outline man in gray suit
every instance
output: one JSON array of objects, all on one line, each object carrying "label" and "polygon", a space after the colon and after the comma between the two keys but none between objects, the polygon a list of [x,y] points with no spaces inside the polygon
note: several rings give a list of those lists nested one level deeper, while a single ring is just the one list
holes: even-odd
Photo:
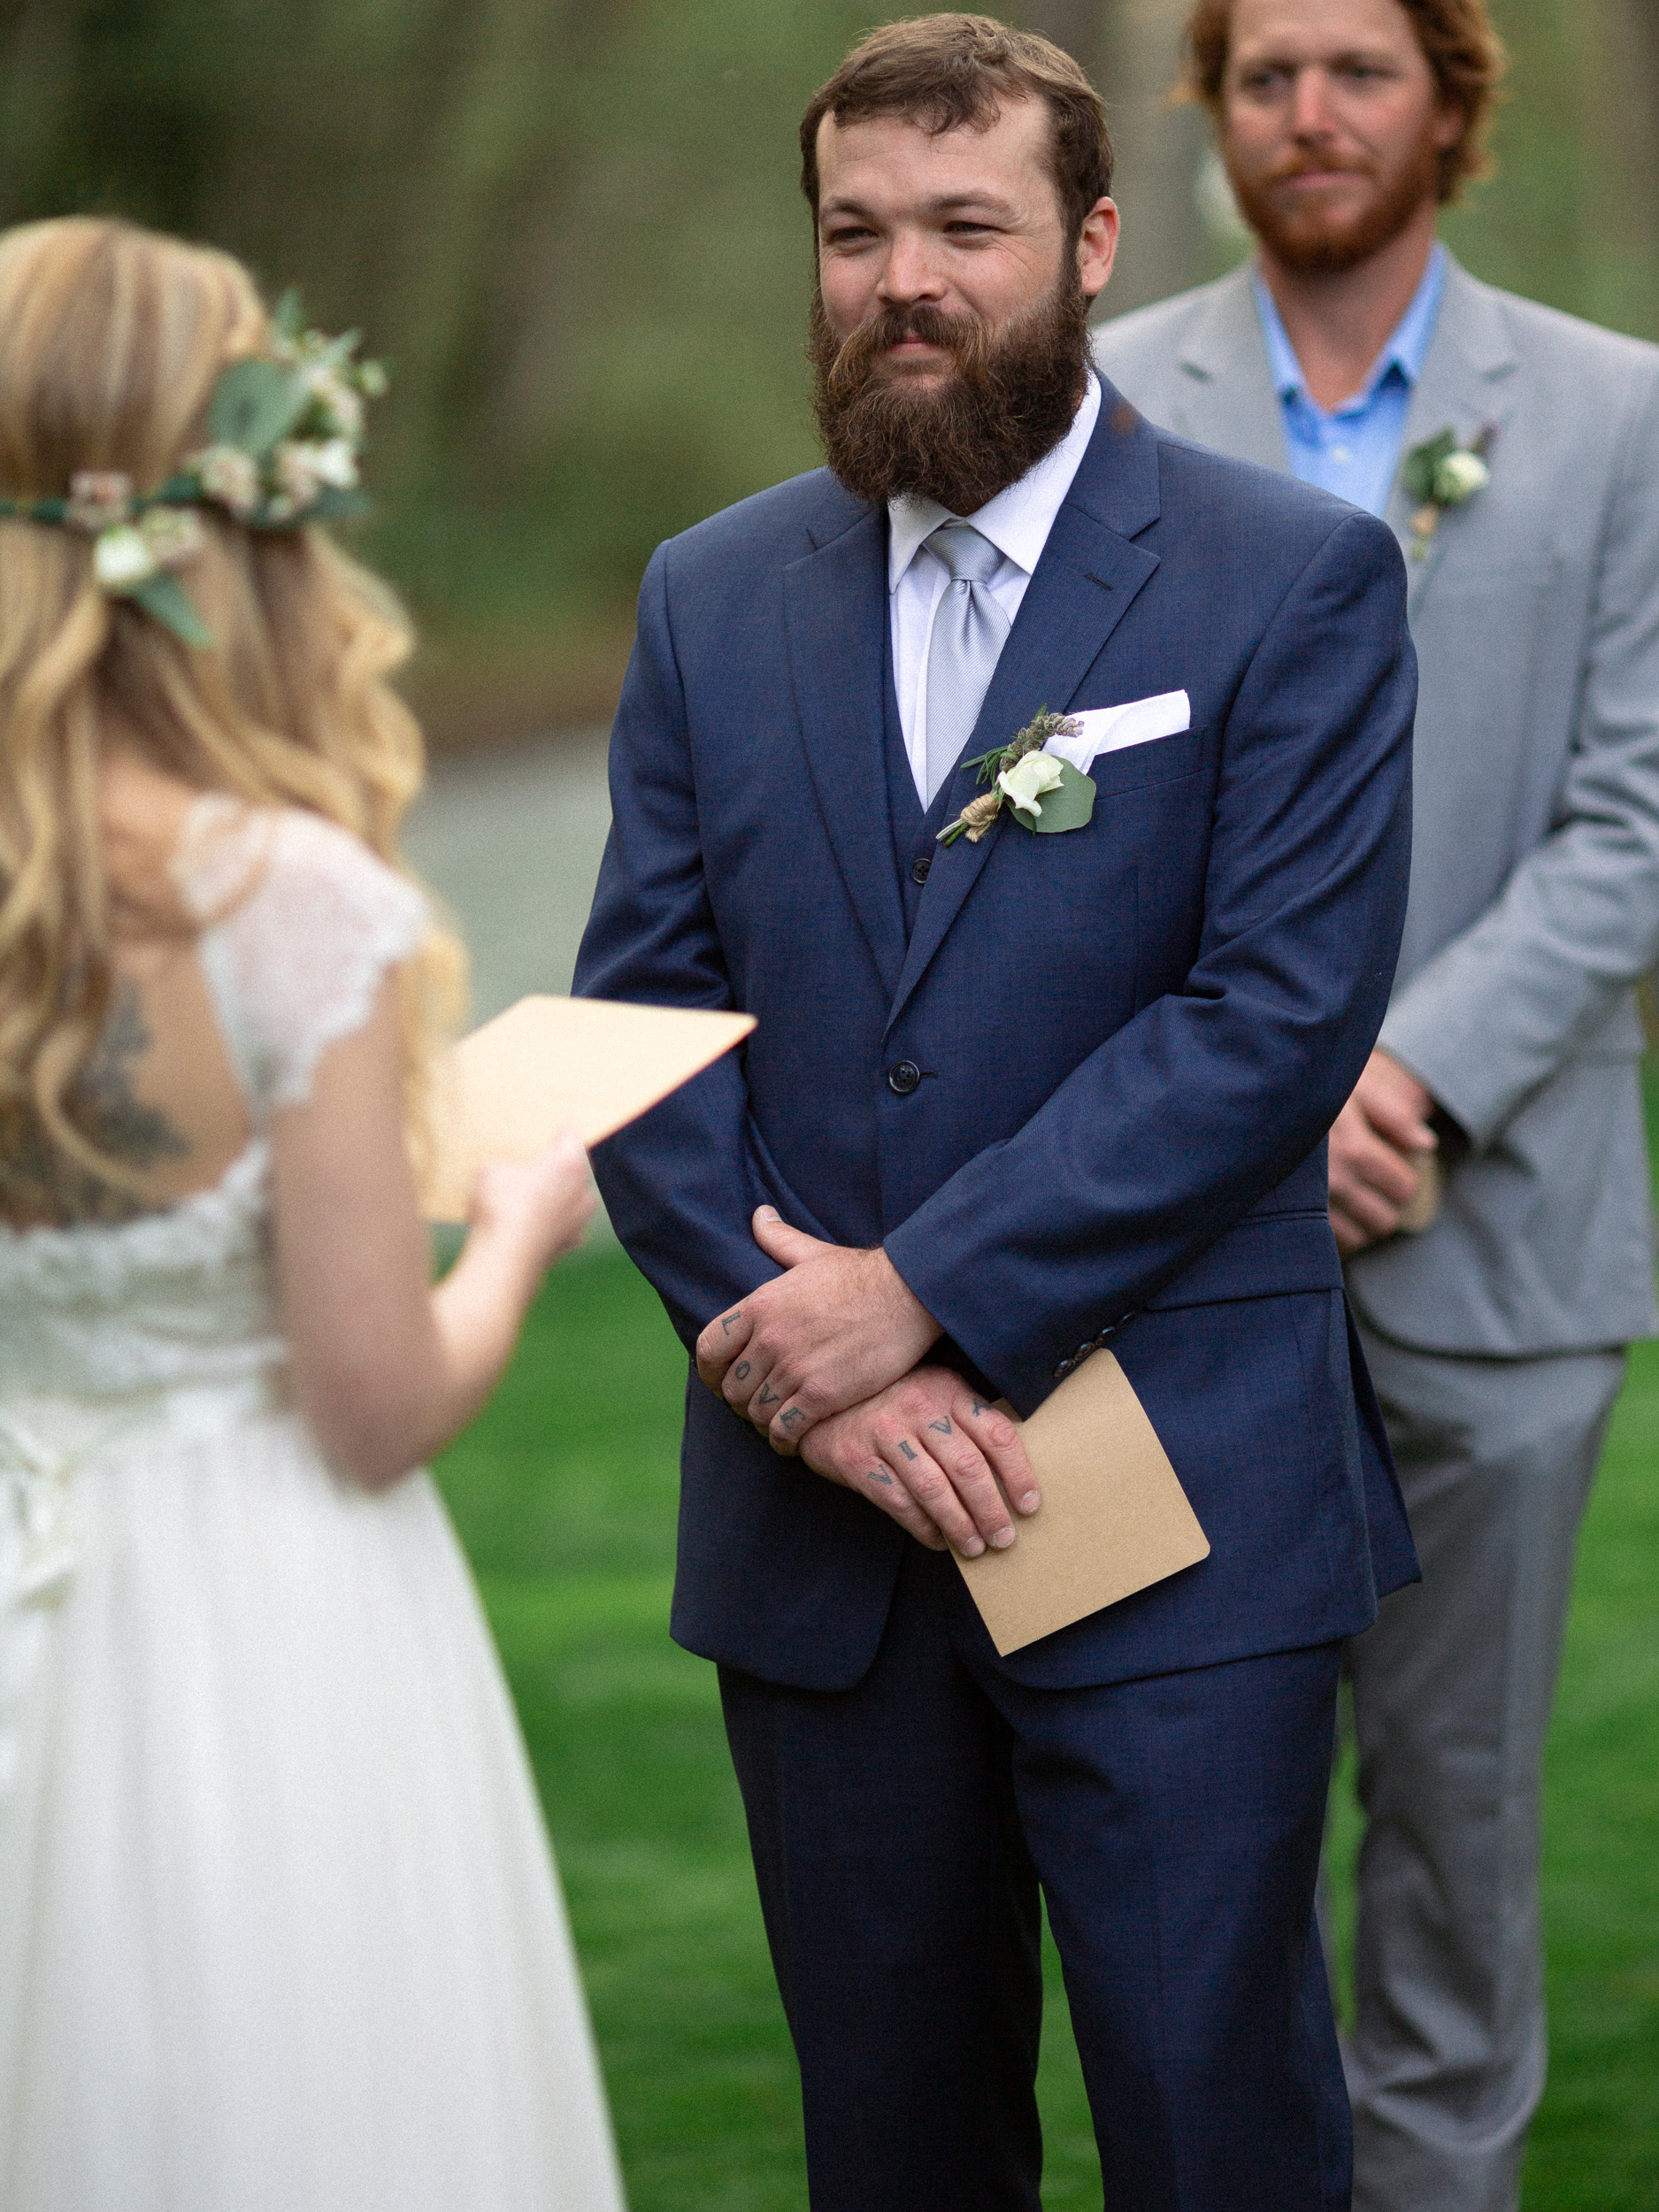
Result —
[{"label": "man in gray suit", "polygon": [[1189,22],[1189,67],[1259,250],[1250,265],[1219,282],[1104,326],[1095,348],[1102,370],[1147,416],[1200,442],[1303,475],[1388,517],[1409,553],[1411,625],[1421,668],[1410,906],[1394,992],[1378,1050],[1331,1136],[1331,1211],[1396,1454],[1425,1573],[1351,1649],[1365,1833],[1350,2075],[1361,2212],[1511,2212],[1546,2062],[1537,1892],[1539,1773],[1580,1518],[1630,1340],[1655,1330],[1634,983],[1659,956],[1659,352],[1475,282],[1435,242],[1437,209],[1474,172],[1502,54],[1480,0],[1199,0]]}]

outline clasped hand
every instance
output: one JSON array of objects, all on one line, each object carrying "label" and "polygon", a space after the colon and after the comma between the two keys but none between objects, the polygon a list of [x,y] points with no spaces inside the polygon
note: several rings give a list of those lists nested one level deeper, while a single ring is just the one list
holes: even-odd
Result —
[{"label": "clasped hand", "polygon": [[1424,1162],[1439,1142],[1429,1118],[1435,1103],[1425,1086],[1385,1049],[1373,1050],[1355,1089],[1332,1128],[1329,1140],[1330,1217],[1338,1248],[1345,1257],[1394,1233],[1402,1210],[1417,1194]]},{"label": "clasped hand", "polygon": [[772,1208],[761,1208],[752,1220],[757,1243],[787,1271],[711,1320],[697,1340],[696,1364],[703,1381],[764,1432],[780,1453],[798,1454],[813,1471],[865,1496],[931,1549],[952,1543],[967,1556],[1014,1541],[1012,1512],[1033,1512],[1041,1502],[1017,1429],[950,1370],[919,1364],[941,1332],[880,1249],[864,1251],[826,1243],[788,1227]]}]

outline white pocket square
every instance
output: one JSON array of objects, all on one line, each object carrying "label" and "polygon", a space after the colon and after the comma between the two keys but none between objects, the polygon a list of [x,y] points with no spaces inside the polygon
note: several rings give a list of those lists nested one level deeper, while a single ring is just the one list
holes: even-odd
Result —
[{"label": "white pocket square", "polygon": [[1041,749],[1066,761],[1085,774],[1098,756],[1186,731],[1192,726],[1189,695],[1183,688],[1112,707],[1072,713],[1067,719],[1077,726],[1077,733],[1051,736]]}]

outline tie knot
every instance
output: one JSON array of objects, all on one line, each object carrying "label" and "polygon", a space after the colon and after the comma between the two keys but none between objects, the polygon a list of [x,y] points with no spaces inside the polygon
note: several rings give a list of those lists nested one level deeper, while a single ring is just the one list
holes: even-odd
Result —
[{"label": "tie knot", "polygon": [[926,540],[927,546],[944,565],[953,580],[982,585],[987,584],[1002,557],[998,549],[969,523],[954,519],[938,526]]}]

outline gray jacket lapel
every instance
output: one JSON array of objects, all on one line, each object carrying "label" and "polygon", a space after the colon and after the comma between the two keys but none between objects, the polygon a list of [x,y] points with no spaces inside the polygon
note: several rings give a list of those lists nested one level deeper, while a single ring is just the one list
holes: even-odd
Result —
[{"label": "gray jacket lapel", "polygon": [[1273,387],[1248,264],[1214,288],[1180,347],[1176,398],[1169,426],[1196,442],[1283,472],[1288,465],[1280,405]]},{"label": "gray jacket lapel", "polygon": [[[1514,403],[1517,354],[1497,296],[1471,277],[1448,255],[1445,287],[1432,339],[1409,411],[1402,457],[1448,426],[1465,445],[1485,428],[1494,431],[1494,454],[1501,448],[1502,428]],[[1386,516],[1408,556],[1409,610],[1415,614],[1431,584],[1449,539],[1455,535],[1461,518],[1457,510],[1444,511],[1423,559],[1414,557],[1410,518],[1415,505],[1397,479]]]}]

